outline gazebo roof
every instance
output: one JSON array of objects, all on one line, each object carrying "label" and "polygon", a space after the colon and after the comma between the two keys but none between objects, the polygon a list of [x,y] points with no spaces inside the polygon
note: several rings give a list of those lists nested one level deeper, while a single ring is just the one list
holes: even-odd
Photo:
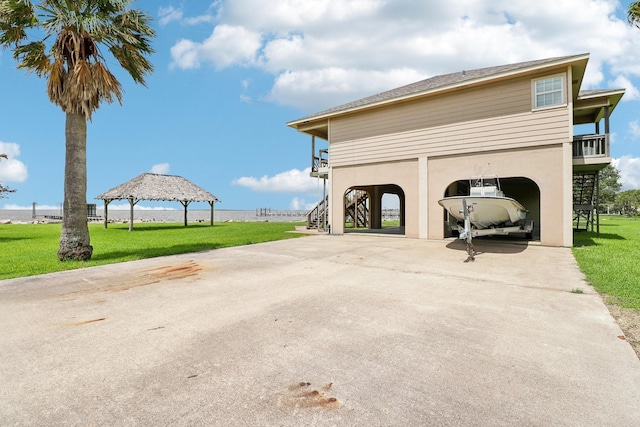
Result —
[{"label": "gazebo roof", "polygon": [[219,202],[218,198],[209,192],[194,184],[180,176],[148,173],[144,173],[129,181],[100,194],[97,198],[106,201],[126,199],[160,201],[201,202]]}]

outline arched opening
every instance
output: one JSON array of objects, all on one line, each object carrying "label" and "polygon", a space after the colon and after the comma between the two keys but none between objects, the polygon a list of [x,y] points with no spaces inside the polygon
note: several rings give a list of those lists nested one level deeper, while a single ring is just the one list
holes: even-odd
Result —
[{"label": "arched opening", "polygon": [[[540,240],[540,234],[542,218],[540,212],[540,190],[537,184],[531,179],[524,177],[499,178],[500,188],[505,196],[515,199],[527,209],[526,221],[533,221],[534,226],[532,233],[510,233],[506,238],[515,239],[519,239]],[[455,181],[448,185],[444,192],[444,197],[461,196],[466,196],[470,194],[470,189],[471,185],[469,180]],[[452,216],[443,208],[444,232],[444,237],[457,237],[458,233],[458,220]]]},{"label": "arched opening", "polygon": [[404,235],[405,217],[405,197],[402,188],[393,184],[385,185],[355,186],[348,189],[344,195],[344,232],[369,232],[387,234],[397,234]]}]

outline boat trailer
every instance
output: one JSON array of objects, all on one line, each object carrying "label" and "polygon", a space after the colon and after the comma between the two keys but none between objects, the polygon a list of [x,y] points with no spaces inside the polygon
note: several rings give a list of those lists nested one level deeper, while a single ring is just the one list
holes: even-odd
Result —
[{"label": "boat trailer", "polygon": [[475,251],[473,245],[473,238],[476,237],[494,235],[507,235],[511,233],[526,233],[527,237],[530,238],[532,234],[534,226],[533,221],[527,221],[523,224],[512,224],[499,227],[495,227],[480,229],[474,228],[471,223],[470,217],[470,213],[473,212],[473,204],[468,205],[466,199],[462,199],[463,209],[460,213],[464,215],[464,220],[463,225],[458,224],[459,239],[465,240],[467,255],[468,253],[468,261],[475,261]]}]

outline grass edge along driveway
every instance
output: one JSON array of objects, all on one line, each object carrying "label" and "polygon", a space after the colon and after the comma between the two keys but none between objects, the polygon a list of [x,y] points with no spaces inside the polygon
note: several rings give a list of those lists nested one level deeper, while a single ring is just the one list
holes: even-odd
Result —
[{"label": "grass edge along driveway", "polygon": [[588,282],[602,295],[605,302],[640,359],[640,217],[627,218],[620,216],[601,216],[600,227],[600,234],[593,232],[574,232],[574,242],[573,253]]},{"label": "grass edge along driveway", "polygon": [[48,273],[155,257],[244,245],[291,238],[301,237],[303,234],[291,233],[299,223],[257,222],[225,222],[216,224],[212,227],[207,223],[191,223],[185,228],[182,223],[136,223],[132,232],[128,232],[128,224],[110,224],[108,229],[104,229],[103,224],[89,224],[91,240],[94,250],[92,259],[84,262],[76,261],[59,262],[56,255],[60,237],[61,224],[12,224],[0,225],[0,280]]}]

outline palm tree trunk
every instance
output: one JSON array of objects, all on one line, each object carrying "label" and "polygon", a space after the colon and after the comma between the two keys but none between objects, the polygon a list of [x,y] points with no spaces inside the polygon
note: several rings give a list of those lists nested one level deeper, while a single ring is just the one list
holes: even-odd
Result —
[{"label": "palm tree trunk", "polygon": [[65,130],[66,138],[66,150],[64,188],[64,201],[63,220],[58,258],[62,261],[69,260],[77,260],[83,261],[91,259],[93,248],[90,243],[87,218],[86,192],[87,188],[86,153],[86,119],[83,114],[67,113]]}]

